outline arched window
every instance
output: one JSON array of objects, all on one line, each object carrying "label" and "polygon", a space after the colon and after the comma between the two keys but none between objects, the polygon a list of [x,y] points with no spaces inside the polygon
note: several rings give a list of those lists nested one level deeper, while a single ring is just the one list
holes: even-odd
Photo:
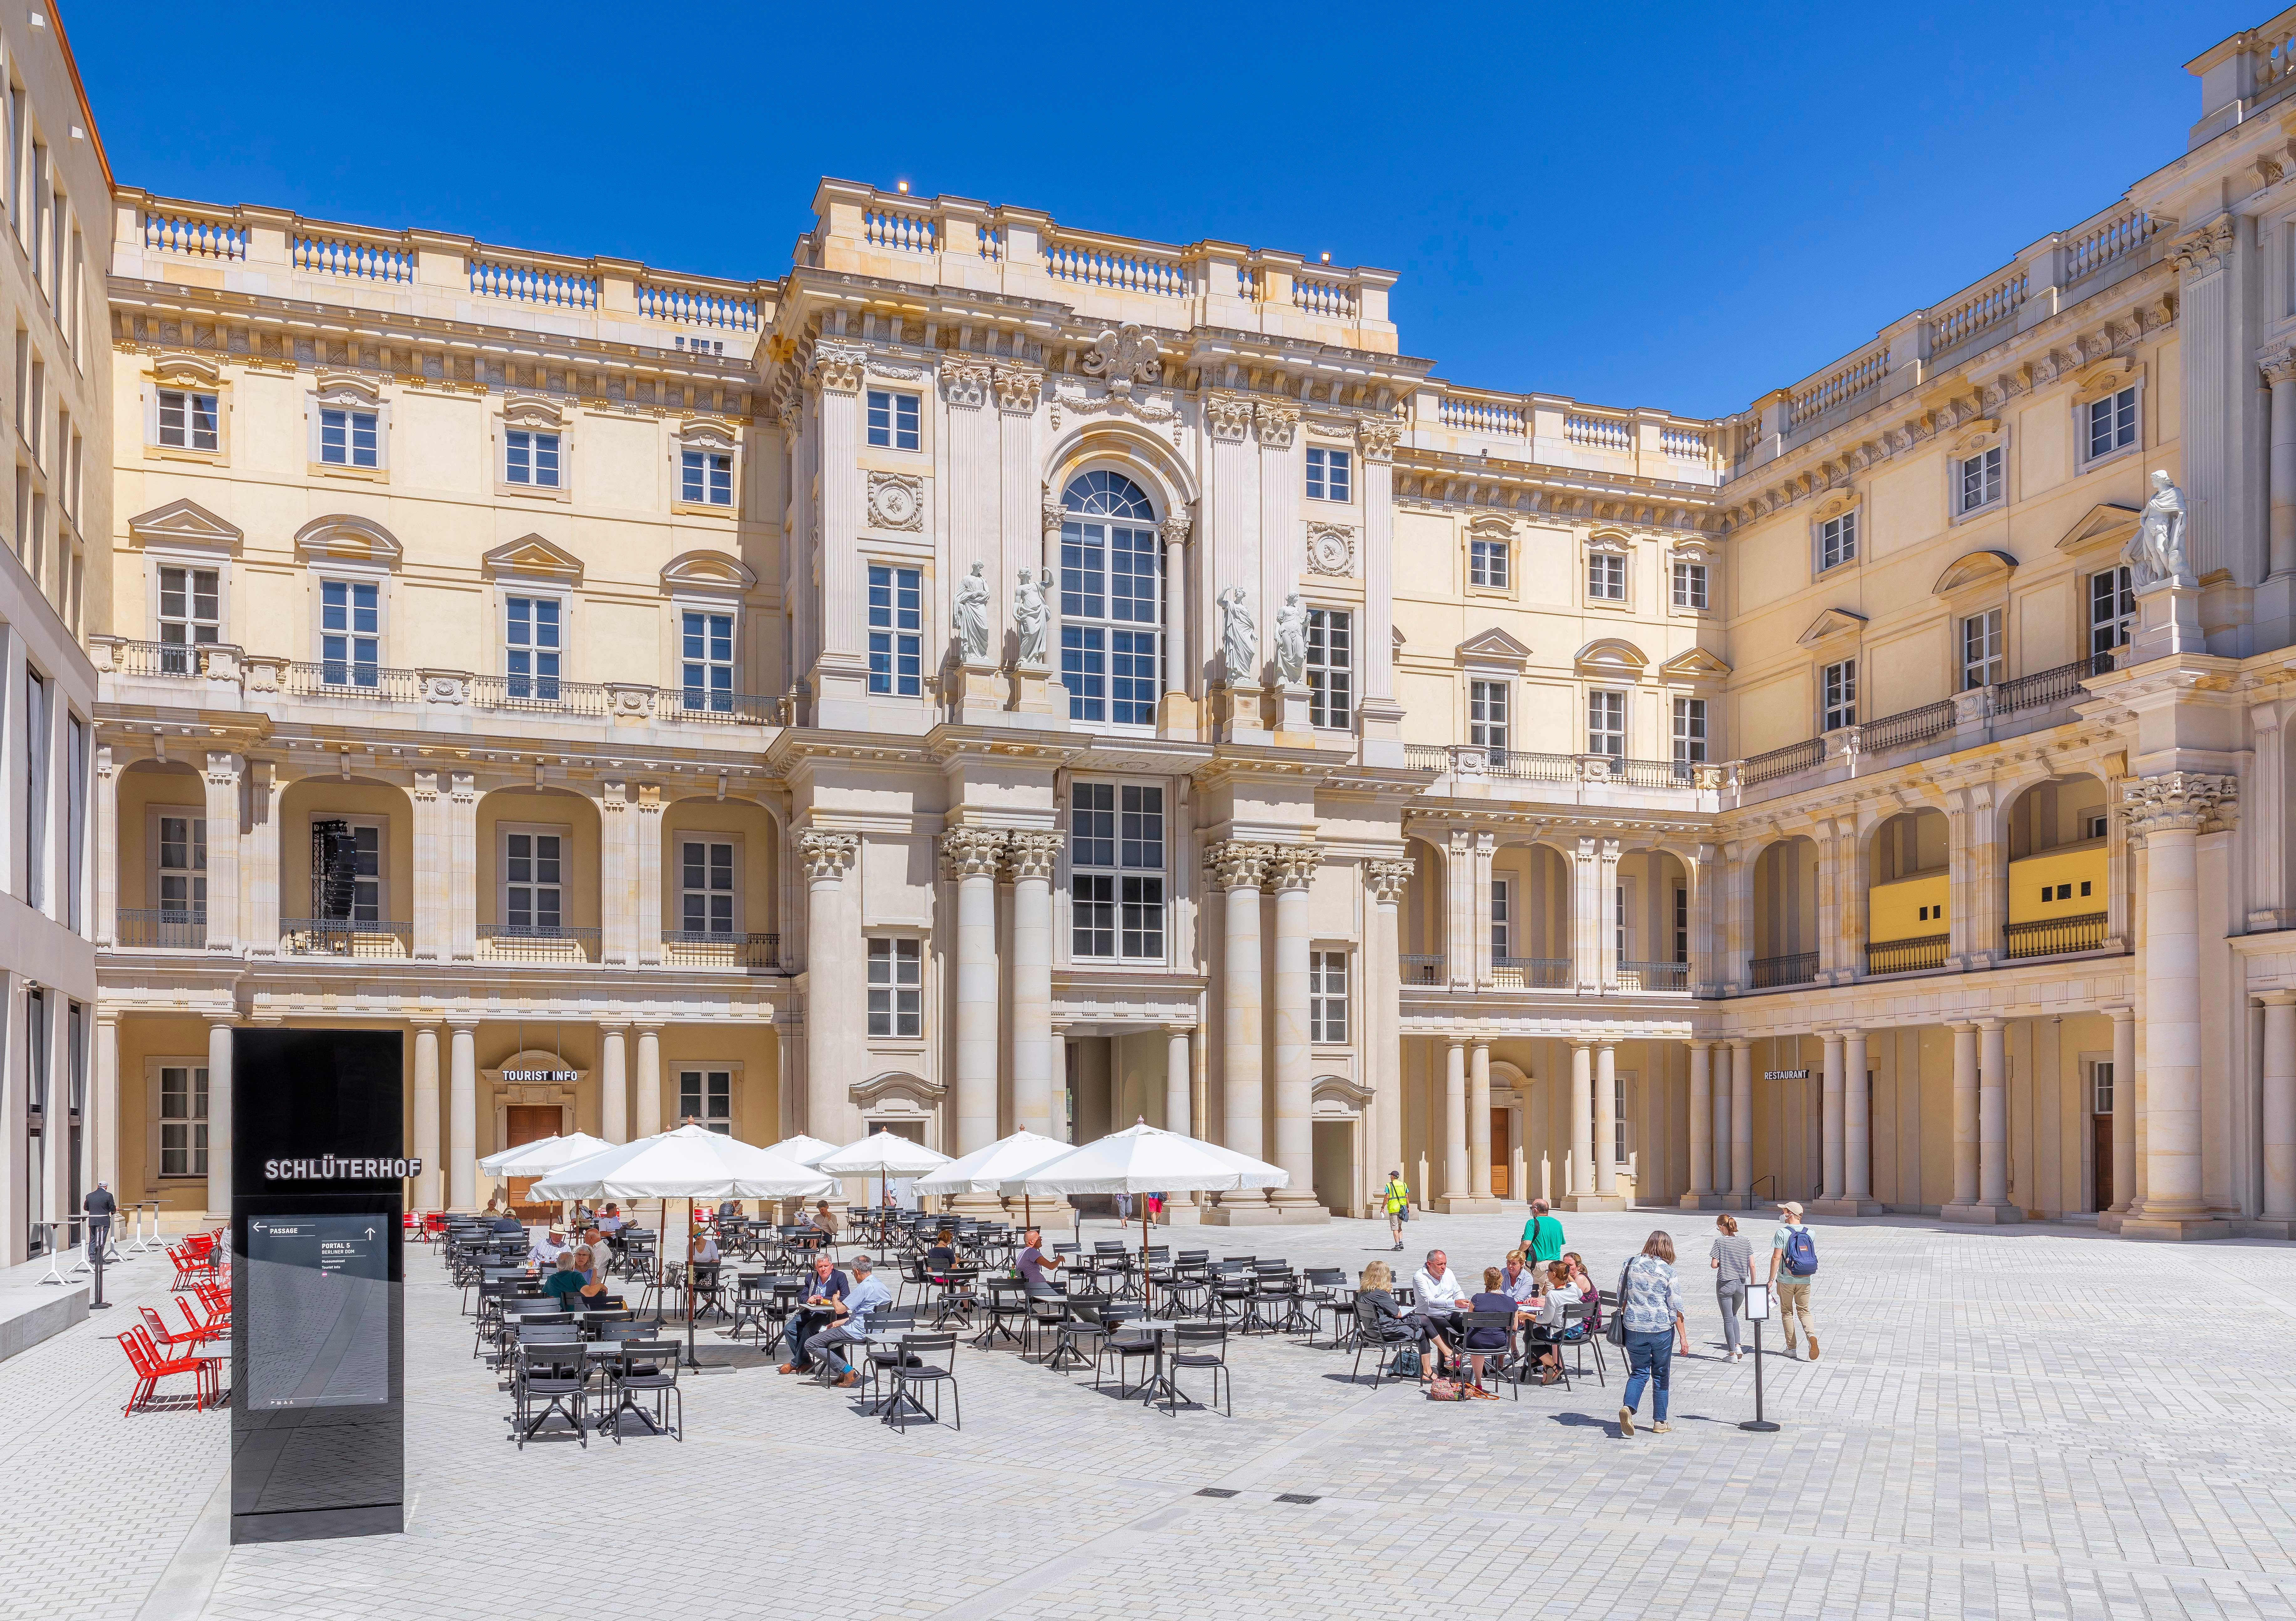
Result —
[{"label": "arched window", "polygon": [[1161,618],[1157,520],[1147,496],[1137,486],[1118,473],[1093,470],[1073,479],[1065,490],[1060,572],[1062,676],[1070,696],[1071,719],[1146,725],[1155,722]]}]

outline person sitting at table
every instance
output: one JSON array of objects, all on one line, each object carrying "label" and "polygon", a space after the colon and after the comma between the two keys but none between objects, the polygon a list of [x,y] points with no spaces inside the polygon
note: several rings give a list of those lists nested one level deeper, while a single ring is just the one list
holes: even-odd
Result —
[{"label": "person sitting at table", "polygon": [[1507,1252],[1499,1290],[1507,1295],[1520,1314],[1535,1309],[1539,1286],[1538,1272],[1528,1263],[1527,1254],[1520,1246]]},{"label": "person sitting at table", "polygon": [[937,1233],[935,1243],[925,1251],[922,1264],[936,1283],[946,1283],[946,1273],[957,1265],[954,1228],[943,1225]]},{"label": "person sitting at table", "polygon": [[805,1305],[791,1314],[783,1335],[791,1359],[776,1369],[782,1375],[810,1371],[810,1359],[805,1349],[806,1340],[825,1325],[849,1290],[850,1280],[836,1268],[826,1252],[815,1255]]},{"label": "person sitting at table", "polygon": [[1016,1270],[1021,1274],[1027,1292],[1032,1296],[1059,1296],[1062,1292],[1057,1281],[1046,1275],[1048,1270],[1057,1270],[1062,1264],[1062,1258],[1056,1254],[1047,1255],[1043,1248],[1040,1230],[1031,1227],[1023,1235],[1024,1247],[1015,1262]]},{"label": "person sitting at table", "polygon": [[839,1347],[865,1341],[867,1314],[891,1304],[891,1292],[873,1277],[873,1264],[866,1254],[856,1256],[851,1263],[852,1283],[846,1294],[837,1302],[831,1323],[805,1340],[803,1350],[808,1361],[818,1359],[827,1363],[834,1372],[837,1388],[852,1388],[858,1376]]},{"label": "person sitting at table", "polygon": [[1576,1250],[1565,1250],[1561,1258],[1570,1269],[1571,1285],[1578,1290],[1579,1298],[1590,1307],[1587,1322],[1588,1332],[1600,1333],[1603,1328],[1601,1290],[1587,1270],[1581,1256]]},{"label": "person sitting at table", "polygon": [[690,1258],[697,1265],[716,1265],[721,1258],[721,1253],[714,1232],[707,1227],[695,1229],[693,1240],[689,1246]]},{"label": "person sitting at table", "polygon": [[[1474,1396],[1488,1396],[1490,1393],[1481,1388],[1480,1380],[1485,1355],[1505,1351],[1508,1344],[1508,1330],[1496,1327],[1475,1327],[1465,1330],[1460,1348],[1468,1354],[1473,1382],[1469,1388]],[[1471,1298],[1467,1309],[1475,1314],[1499,1313],[1520,1318],[1516,1300],[1505,1290],[1501,1268],[1487,1267],[1482,1275],[1483,1289]]]},{"label": "person sitting at table", "polygon": [[1534,1363],[1540,1370],[1539,1383],[1551,1385],[1562,1377],[1558,1347],[1585,1339],[1589,1329],[1584,1321],[1565,1324],[1564,1307],[1581,1303],[1579,1288],[1572,1281],[1568,1263],[1559,1260],[1548,1264],[1538,1307],[1529,1324],[1529,1344],[1539,1350]]},{"label": "person sitting at table", "polygon": [[1405,1313],[1392,1294],[1393,1273],[1384,1262],[1374,1260],[1363,1270],[1356,1299],[1359,1309],[1367,1308],[1404,1330],[1412,1345],[1421,1347],[1419,1381],[1428,1382],[1433,1374],[1433,1359],[1429,1351],[1448,1355],[1449,1347],[1426,1317]]},{"label": "person sitting at table", "polygon": [[578,1309],[599,1309],[609,1289],[604,1272],[603,1246],[596,1243],[593,1241],[581,1244],[572,1253],[573,1266],[585,1279],[578,1301],[569,1303]]},{"label": "person sitting at table", "polygon": [[837,1220],[826,1200],[817,1201],[816,1209],[808,1219],[811,1225],[826,1235],[830,1242],[834,1243],[838,1231]]},{"label": "person sitting at table", "polygon": [[537,1273],[547,1273],[560,1255],[568,1250],[565,1232],[562,1224],[554,1224],[548,1228],[546,1237],[535,1242],[530,1248],[529,1255],[529,1269]]},{"label": "person sitting at table", "polygon": [[556,1299],[564,1310],[578,1309],[578,1298],[587,1281],[585,1273],[577,1267],[577,1255],[570,1251],[561,1253],[554,1257],[555,1269],[544,1279],[542,1285],[543,1291]]},{"label": "person sitting at table", "polygon": [[609,1202],[594,1224],[615,1257],[620,1256],[623,1248],[622,1231],[626,1224],[616,1204]]}]

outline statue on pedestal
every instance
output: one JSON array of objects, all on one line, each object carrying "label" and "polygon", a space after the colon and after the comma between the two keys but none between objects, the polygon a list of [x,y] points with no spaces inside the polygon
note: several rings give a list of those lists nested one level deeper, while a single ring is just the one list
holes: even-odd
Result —
[{"label": "statue on pedestal", "polygon": [[955,634],[962,660],[970,664],[986,663],[988,658],[990,594],[985,577],[985,562],[975,561],[956,590],[952,613],[952,627]]},{"label": "statue on pedestal", "polygon": [[1049,617],[1048,595],[1054,584],[1054,572],[1048,568],[1032,571],[1027,565],[1019,569],[1013,601],[1013,620],[1016,635],[1016,664],[1022,667],[1045,667]]},{"label": "statue on pedestal", "polygon": [[1222,615],[1223,664],[1226,681],[1232,686],[1256,685],[1257,625],[1246,604],[1244,588],[1233,585],[1218,595],[1217,602]]},{"label": "statue on pedestal", "polygon": [[2123,561],[2131,566],[2134,588],[2140,592],[2163,584],[2190,589],[2198,586],[2187,557],[2185,544],[2187,509],[2185,495],[2165,471],[2155,471],[2151,476],[2152,492],[2141,512],[2137,530],[2123,551]]},{"label": "statue on pedestal", "polygon": [[1288,594],[1277,612],[1275,624],[1275,661],[1283,684],[1293,687],[1303,683],[1307,651],[1308,612],[1296,592]]}]

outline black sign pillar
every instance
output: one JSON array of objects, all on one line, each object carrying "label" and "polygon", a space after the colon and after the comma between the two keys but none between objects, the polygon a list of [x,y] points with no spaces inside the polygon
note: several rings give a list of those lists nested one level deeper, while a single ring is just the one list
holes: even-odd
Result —
[{"label": "black sign pillar", "polygon": [[242,1028],[234,1031],[232,1532],[234,1544],[400,1532],[404,1528],[402,1180],[421,1168],[404,1156],[402,1038],[398,1031]]}]

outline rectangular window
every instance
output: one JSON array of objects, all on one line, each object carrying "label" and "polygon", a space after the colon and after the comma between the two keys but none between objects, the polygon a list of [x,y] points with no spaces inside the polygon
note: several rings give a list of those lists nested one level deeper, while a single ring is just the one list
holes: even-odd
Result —
[{"label": "rectangular window", "polygon": [[1309,498],[1345,503],[1350,499],[1351,453],[1341,450],[1310,447],[1306,452],[1306,495]]},{"label": "rectangular window", "polygon": [[1344,1044],[1348,1038],[1347,954],[1340,951],[1310,953],[1309,973],[1311,1042],[1325,1044]]},{"label": "rectangular window", "polygon": [[1345,730],[1351,725],[1351,614],[1343,611],[1313,609],[1308,610],[1306,667],[1311,725]]},{"label": "rectangular window", "polygon": [[1703,610],[1709,607],[1708,569],[1704,563],[1677,561],[1672,566],[1672,603],[1676,609]]},{"label": "rectangular window", "polygon": [[205,1065],[163,1065],[160,1071],[160,1175],[175,1177],[204,1177],[208,1172],[209,1070]]},{"label": "rectangular window", "polygon": [[2087,459],[2093,461],[2135,444],[2137,437],[2136,391],[2133,385],[2106,397],[2091,402],[2087,405]]},{"label": "rectangular window", "polygon": [[2005,675],[2003,610],[1997,609],[1966,617],[1962,621],[1962,691],[1972,691],[2001,682]]},{"label": "rectangular window", "polygon": [[213,394],[163,389],[158,395],[158,441],[160,446],[210,452],[217,448],[218,436],[217,397]]},{"label": "rectangular window", "polygon": [[158,850],[156,871],[159,901],[164,921],[204,921],[207,898],[207,850],[205,818],[186,813],[161,812],[157,818]]},{"label": "rectangular window", "polygon": [[375,689],[379,684],[379,585],[372,582],[322,580],[321,659],[323,682],[328,685]]},{"label": "rectangular window", "polygon": [[1618,553],[1594,553],[1589,555],[1588,595],[1593,601],[1626,601],[1626,557]]},{"label": "rectangular window", "polygon": [[89,759],[89,726],[78,716],[68,716],[68,761],[66,852],[67,926],[77,933],[85,931],[84,899]]},{"label": "rectangular window", "polygon": [[681,677],[683,707],[688,710],[732,711],[734,689],[733,615],[688,610],[681,615]]},{"label": "rectangular window", "polygon": [[1071,956],[1153,962],[1164,956],[1165,888],[1164,790],[1158,786],[1082,782],[1072,785],[1070,836],[1071,888]]},{"label": "rectangular window", "polygon": [[1629,1165],[1629,1128],[1627,1097],[1627,1077],[1614,1073],[1613,1112],[1614,1123],[1613,1163],[1622,1174]]},{"label": "rectangular window", "polygon": [[681,840],[680,930],[689,935],[730,936],[734,930],[735,844],[729,840],[689,838]]},{"label": "rectangular window", "polygon": [[561,698],[562,619],[562,604],[557,598],[512,596],[506,599],[505,662],[508,695],[512,700],[554,703]]},{"label": "rectangular window", "polygon": [[871,1036],[916,1037],[922,1035],[922,942],[913,937],[874,937],[868,941],[868,1033]]},{"label": "rectangular window", "polygon": [[1595,690],[1588,692],[1587,713],[1587,753],[1619,759],[1625,758],[1626,728],[1626,693],[1616,691]]},{"label": "rectangular window", "polygon": [[1688,960],[1689,930],[1689,904],[1686,885],[1675,885],[1672,891],[1672,921],[1673,953],[1671,961],[1677,963],[1686,963]]},{"label": "rectangular window", "polygon": [[1494,878],[1491,885],[1490,941],[1491,955],[1495,961],[1504,961],[1512,957],[1513,933],[1512,880],[1505,878]]},{"label": "rectangular window", "polygon": [[871,446],[913,451],[920,448],[920,397],[914,394],[873,389],[868,391],[866,412],[866,443]]},{"label": "rectangular window", "polygon": [[688,450],[681,454],[681,501],[685,503],[726,506],[732,505],[731,454]]},{"label": "rectangular window", "polygon": [[1857,512],[1853,510],[1824,521],[1820,526],[1819,532],[1821,572],[1857,558]]},{"label": "rectangular window", "polygon": [[2112,1060],[2099,1060],[2092,1064],[2093,1112],[2097,1115],[2108,1116],[2113,1113],[2115,1074]]},{"label": "rectangular window", "polygon": [[1503,763],[1508,745],[1508,683],[1502,681],[1474,680],[1470,683],[1470,743],[1486,749],[1493,765]]},{"label": "rectangular window", "polygon": [[508,483],[554,489],[560,486],[560,434],[516,430],[504,431],[505,457],[504,479]]},{"label": "rectangular window", "polygon": [[320,459],[323,464],[373,469],[378,466],[378,414],[374,412],[330,408],[320,411]]},{"label": "rectangular window", "polygon": [[1635,960],[1630,953],[1628,922],[1631,913],[1628,886],[1622,883],[1614,887],[1614,949],[1616,959],[1620,962]]},{"label": "rectangular window", "polygon": [[1477,538],[1471,540],[1470,584],[1474,586],[1505,590],[1509,586],[1510,565],[1508,543],[1503,539]]},{"label": "rectangular window", "polygon": [[1677,764],[1703,763],[1708,757],[1706,700],[1677,696],[1672,701],[1672,758]]},{"label": "rectangular window", "polygon": [[921,570],[873,563],[868,569],[868,692],[878,694],[918,695],[922,692],[922,635]]},{"label": "rectangular window", "polygon": [[371,922],[385,917],[381,868],[385,828],[380,822],[355,822],[343,818],[314,818],[311,826],[311,918]]},{"label": "rectangular window", "polygon": [[161,672],[170,675],[197,674],[197,655],[189,649],[219,641],[220,607],[218,570],[210,569],[164,566],[158,569],[160,602],[157,629],[162,650],[160,656]]},{"label": "rectangular window", "polygon": [[27,771],[24,864],[26,881],[24,899],[35,910],[45,908],[49,873],[48,839],[52,715],[48,684],[41,675],[28,668],[26,675],[25,745],[23,763]]},{"label": "rectangular window", "polygon": [[723,1069],[682,1068],[679,1072],[679,1124],[693,1123],[722,1134],[731,1134],[731,1071]]},{"label": "rectangular window", "polygon": [[1857,725],[1857,667],[1854,659],[1827,665],[1822,672],[1822,731],[1827,732]]},{"label": "rectangular window", "polygon": [[504,832],[504,921],[511,933],[554,937],[563,922],[563,836],[557,833],[514,831]]},{"label": "rectangular window", "polygon": [[2003,454],[1998,446],[1960,461],[1958,478],[1958,512],[1966,513],[1981,509],[2000,499],[2003,492]]},{"label": "rectangular window", "polygon": [[2093,659],[2110,659],[2116,650],[2131,640],[2136,617],[2131,567],[2124,564],[2092,574],[2089,582],[2089,650]]}]

